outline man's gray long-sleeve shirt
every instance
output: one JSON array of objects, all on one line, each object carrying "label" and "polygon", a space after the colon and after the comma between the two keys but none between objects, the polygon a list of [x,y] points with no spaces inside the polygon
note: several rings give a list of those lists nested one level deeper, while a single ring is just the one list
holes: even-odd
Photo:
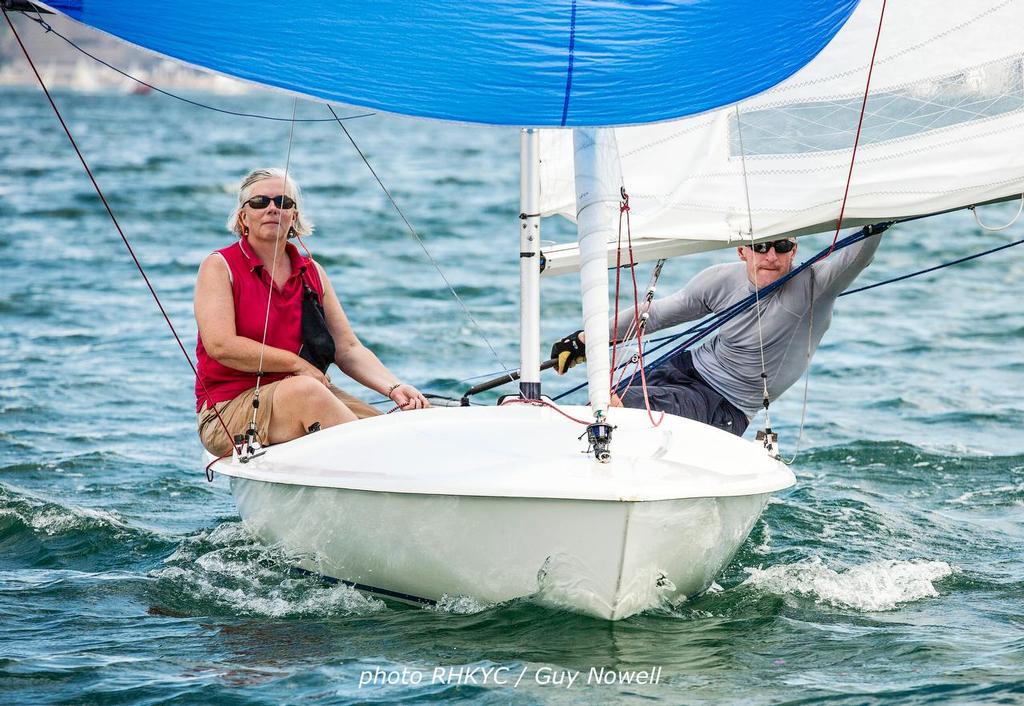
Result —
[{"label": "man's gray long-sleeve shirt", "polygon": [[[760,301],[760,315],[769,398],[773,400],[800,379],[831,320],[835,300],[871,261],[880,241],[880,236],[873,236],[839,251],[806,269]],[[721,327],[716,335],[693,352],[693,364],[705,381],[751,419],[761,407],[763,398],[761,379],[762,362],[757,307],[751,307]],[[745,262],[716,265],[703,270],[678,292],[652,303],[646,328],[649,333],[722,311],[754,293],[754,287],[748,278]],[[616,328],[620,339],[633,319],[633,311],[620,314]]]}]

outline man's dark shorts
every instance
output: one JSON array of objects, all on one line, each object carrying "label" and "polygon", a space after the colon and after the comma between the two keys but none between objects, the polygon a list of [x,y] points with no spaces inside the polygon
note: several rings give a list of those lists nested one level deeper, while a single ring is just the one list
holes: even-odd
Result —
[{"label": "man's dark shorts", "polygon": [[[693,366],[691,352],[684,351],[670,359],[653,371],[647,378],[648,397],[652,411],[661,411],[705,423],[741,436],[749,424],[746,415],[706,383]],[[621,397],[624,407],[645,408],[643,389],[637,375],[632,385]]]}]

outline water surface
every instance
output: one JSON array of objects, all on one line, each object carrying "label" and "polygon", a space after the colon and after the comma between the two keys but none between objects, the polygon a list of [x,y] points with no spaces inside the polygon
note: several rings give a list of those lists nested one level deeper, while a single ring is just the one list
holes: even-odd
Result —
[{"label": "water surface", "polygon": [[[1024,439],[1024,320],[1019,297],[1024,261],[1020,248],[843,300],[812,367],[796,486],[776,497],[713,591],[689,603],[611,624],[561,612],[526,599],[491,607],[456,598],[433,610],[393,605],[291,573],[287,557],[254,541],[240,522],[224,480],[205,483],[194,427],[191,373],[39,91],[8,89],[0,102],[0,262],[0,700],[13,703],[363,703],[367,702],[604,703],[816,702],[1007,703],[1024,701],[1024,560]],[[458,394],[472,377],[517,366],[518,137],[514,130],[451,126],[377,115],[350,123],[350,129],[483,330],[473,327],[335,124],[297,125],[289,159],[319,230],[308,242],[325,265],[361,338],[404,378],[432,392]],[[63,95],[57,100],[187,347],[195,346],[190,294],[200,259],[231,240],[222,224],[232,206],[233,184],[248,167],[283,164],[289,152],[288,125],[226,117],[154,96]],[[963,213],[893,228],[861,282],[873,282],[1022,237],[1021,223],[1001,234],[984,233]],[[550,341],[579,326],[573,278],[544,281],[543,339]],[[772,408],[786,454],[795,451],[803,399],[799,385]],[[723,251],[668,264],[660,291],[671,291],[704,266],[736,257]],[[288,116],[291,99],[256,95],[206,99],[228,107]],[[655,685],[586,683],[590,669],[661,670]],[[421,684],[359,685],[361,674],[421,674]],[[565,239],[572,229],[550,220],[544,238]],[[1014,205],[987,208],[987,220],[1010,219]],[[578,370],[568,380],[544,381],[551,393],[583,380]],[[323,116],[322,106],[300,104],[299,115]],[[522,675],[518,688],[493,681]],[[805,254],[826,241],[803,240]]]}]

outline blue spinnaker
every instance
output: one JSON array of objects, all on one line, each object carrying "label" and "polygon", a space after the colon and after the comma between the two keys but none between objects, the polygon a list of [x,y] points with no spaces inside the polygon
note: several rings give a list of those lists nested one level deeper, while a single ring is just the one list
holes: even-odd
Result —
[{"label": "blue spinnaker", "polygon": [[625,125],[678,118],[723,106],[770,88],[807,64],[832,38],[854,10],[858,0],[480,0],[471,3],[446,0],[308,0],[292,3],[262,0],[51,0],[47,5],[83,23],[155,52],[221,73],[325,100],[409,115],[479,123],[533,126]]}]

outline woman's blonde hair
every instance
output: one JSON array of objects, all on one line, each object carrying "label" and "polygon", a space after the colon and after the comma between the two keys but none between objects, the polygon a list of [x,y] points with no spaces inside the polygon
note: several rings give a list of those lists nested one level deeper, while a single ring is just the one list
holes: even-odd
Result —
[{"label": "woman's blonde hair", "polygon": [[266,179],[277,178],[284,182],[286,195],[290,196],[295,202],[296,217],[288,237],[309,235],[314,231],[314,223],[303,213],[301,191],[296,183],[282,170],[277,168],[261,168],[250,171],[243,179],[239,187],[237,203],[226,223],[228,230],[240,236],[242,235],[239,217],[244,204],[251,196],[252,187],[257,183]]}]

